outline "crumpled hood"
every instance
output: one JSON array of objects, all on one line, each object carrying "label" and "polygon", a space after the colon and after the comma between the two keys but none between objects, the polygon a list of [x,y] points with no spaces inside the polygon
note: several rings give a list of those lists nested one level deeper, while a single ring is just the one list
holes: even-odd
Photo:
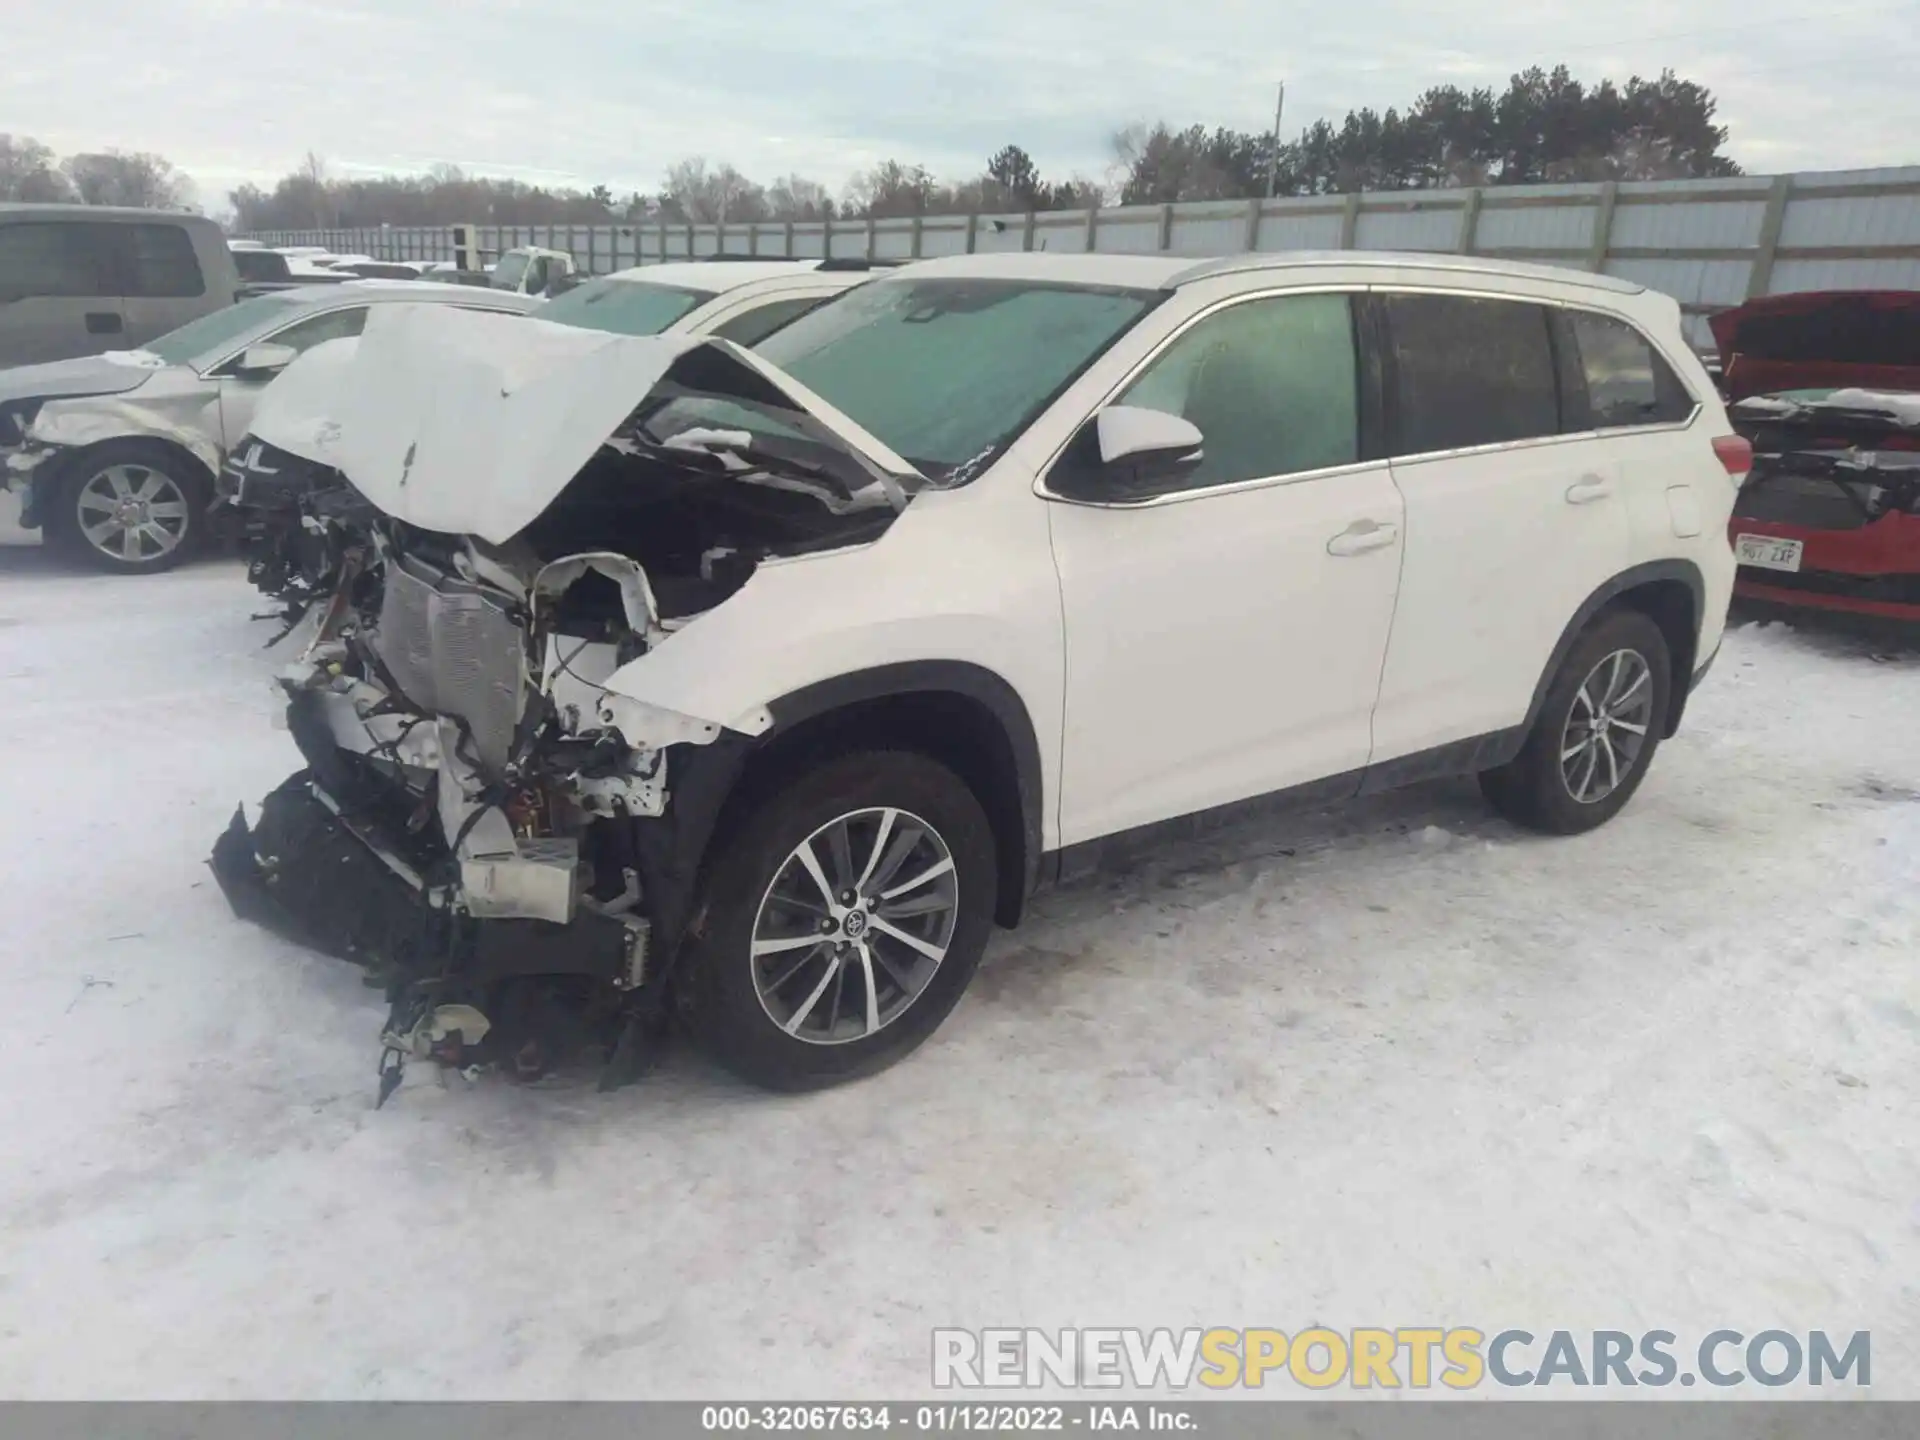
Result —
[{"label": "crumpled hood", "polygon": [[0,369],[0,404],[23,399],[72,398],[126,393],[140,386],[166,364],[157,357],[141,351],[120,351],[99,355]]},{"label": "crumpled hood", "polygon": [[[374,307],[356,347],[312,371],[284,402],[285,436],[317,449],[371,502],[394,517],[422,528],[504,544],[541,514],[655,387],[663,382],[794,411],[809,436],[840,449],[866,471],[917,487],[924,478],[882,442],[775,367],[723,339],[677,335],[631,337],[443,305],[392,304]],[[325,408],[338,429],[321,448],[319,432],[297,433]],[[292,448],[264,432],[256,419],[255,434],[282,448]],[[270,397],[295,374],[292,367],[268,392]]]},{"label": "crumpled hood", "polygon": [[344,377],[358,351],[359,337],[345,337],[321,343],[303,353],[265,388],[257,403],[248,434],[276,449],[332,468],[338,464],[334,453],[339,436],[336,408]]}]

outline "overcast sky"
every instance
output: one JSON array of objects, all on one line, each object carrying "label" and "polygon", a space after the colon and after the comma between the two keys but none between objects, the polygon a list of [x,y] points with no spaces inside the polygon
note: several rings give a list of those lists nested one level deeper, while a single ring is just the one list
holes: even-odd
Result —
[{"label": "overcast sky", "polygon": [[1047,176],[1105,175],[1112,131],[1134,119],[1270,128],[1275,80],[1287,79],[1286,133],[1360,105],[1404,104],[1431,83],[1500,84],[1518,67],[1564,61],[1585,79],[1673,68],[1717,92],[1733,156],[1752,172],[1860,167],[1920,162],[1920,94],[1910,82],[1920,51],[1920,0],[1840,0],[1824,13],[1809,0],[1639,0],[1433,5],[1422,0],[1346,0],[1321,7],[1262,0],[169,0],[21,0],[6,14],[0,131],[37,136],[60,152],[107,148],[159,151],[194,177],[207,208],[224,209],[226,190],[247,179],[268,187],[312,148],[340,175],[419,171],[439,161],[545,184],[654,190],[669,163],[693,155],[729,161],[761,181],[794,171],[839,189],[853,172],[892,156],[955,178],[973,173],[1005,142],[1025,145]]}]

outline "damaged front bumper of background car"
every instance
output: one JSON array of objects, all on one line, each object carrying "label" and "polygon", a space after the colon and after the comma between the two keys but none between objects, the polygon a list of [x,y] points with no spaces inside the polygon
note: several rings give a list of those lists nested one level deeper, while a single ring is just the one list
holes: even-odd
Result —
[{"label": "damaged front bumper of background car", "polygon": [[1754,444],[1755,461],[1736,501],[1729,531],[1740,565],[1734,590],[1737,599],[1766,608],[1815,610],[1879,626],[1909,627],[1920,624],[1920,396],[1853,389],[1813,396],[1755,397],[1740,402],[1730,411],[1735,424]]},{"label": "damaged front bumper of background car", "polygon": [[[440,308],[376,314],[329,404],[340,412],[337,472],[366,515],[340,525],[328,596],[305,607],[276,680],[304,767],[264,799],[255,825],[239,811],[213,851],[212,868],[237,915],[365,968],[390,1001],[381,1066],[383,1100],[410,1056],[535,1076],[582,1051],[599,1052],[607,1085],[635,1075],[668,1017],[674,961],[692,918],[699,859],[763,714],[708,719],[646,701],[645,658],[747,583],[760,562],[859,545],[890,525],[916,472],[857,429],[844,437],[735,348],[716,341],[644,341],[569,331],[557,336]],[[768,455],[748,435],[714,431],[715,405],[736,418],[762,405],[790,450]],[[397,402],[396,371],[456,379]]]}]

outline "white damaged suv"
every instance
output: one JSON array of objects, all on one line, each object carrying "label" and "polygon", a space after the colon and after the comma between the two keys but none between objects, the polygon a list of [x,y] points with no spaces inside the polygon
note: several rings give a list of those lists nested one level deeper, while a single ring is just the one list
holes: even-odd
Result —
[{"label": "white damaged suv", "polygon": [[237,911],[370,966],[388,985],[387,1084],[409,1054],[539,1073],[576,1045],[602,1048],[614,1080],[634,1072],[668,1014],[684,1012],[727,1064],[767,1086],[804,1089],[884,1067],[934,1031],[967,986],[993,924],[1015,925],[1035,887],[1084,871],[1116,847],[1269,804],[1332,800],[1431,777],[1477,773],[1496,808],[1528,827],[1569,834],[1603,823],[1629,800],[1719,644],[1734,571],[1725,524],[1749,455],[1681,335],[1676,303],[1614,278],[1448,257],[1333,252],[1213,260],[1031,254],[958,257],[914,265],[846,292],[747,350],[712,337],[620,337],[456,311],[389,307],[374,314],[333,401],[336,462],[376,515],[332,602],[311,613],[280,681],[305,766],[220,839],[214,867]]}]

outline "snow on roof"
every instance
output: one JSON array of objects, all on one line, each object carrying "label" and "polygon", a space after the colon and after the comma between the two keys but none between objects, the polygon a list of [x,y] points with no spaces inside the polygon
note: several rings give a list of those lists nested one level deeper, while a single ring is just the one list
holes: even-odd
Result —
[{"label": "snow on roof", "polygon": [[794,276],[819,269],[818,259],[806,260],[728,261],[702,261],[670,262],[632,267],[616,272],[608,278],[690,288],[717,293],[721,293],[760,281]]}]

